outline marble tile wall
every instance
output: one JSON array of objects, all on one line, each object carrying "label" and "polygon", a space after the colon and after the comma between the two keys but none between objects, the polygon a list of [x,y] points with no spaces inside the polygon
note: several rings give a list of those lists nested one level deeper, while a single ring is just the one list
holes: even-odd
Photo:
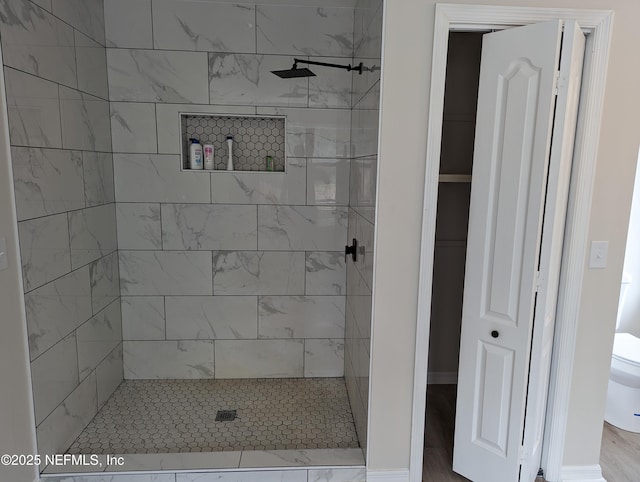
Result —
[{"label": "marble tile wall", "polygon": [[54,1],[0,0],[0,27],[9,118],[9,126],[22,262],[38,445],[41,455],[65,451],[123,379],[122,356],[122,332],[117,247],[115,202],[103,6],[103,0],[58,0]]},{"label": "marble tile wall", "polygon": [[[340,377],[344,375],[344,344],[347,278],[343,252],[347,240],[351,161],[352,75],[345,70],[315,67],[317,78],[280,79],[269,71],[290,68],[294,57],[346,64],[352,63],[354,48],[354,11],[353,7],[303,6],[179,0],[104,0],[111,122],[122,311],[124,368],[126,378]],[[286,116],[285,173],[209,172],[192,173],[180,171],[181,146],[179,112]],[[57,138],[48,132],[45,141],[56,142]],[[215,145],[223,153],[227,146]]]},{"label": "marble tile wall", "polygon": [[[146,473],[121,475],[112,471],[107,474],[74,475],[57,476],[53,474],[48,474],[42,480],[46,482],[366,482],[366,470],[363,466],[347,467],[332,467],[308,469],[302,464],[293,464],[291,468],[276,470],[272,469],[262,470],[258,469],[237,471],[202,471],[180,472]],[[169,466],[174,459],[178,461],[177,465],[192,466],[203,459],[204,454],[163,454],[162,466]],[[228,461],[238,456],[238,452],[224,452],[216,455],[226,454],[218,464],[224,468],[230,467]],[[323,465],[318,463],[309,465]],[[210,460],[212,454],[208,454]]]},{"label": "marble tile wall", "polygon": [[377,159],[377,145],[380,81],[380,66],[382,23],[382,0],[357,0],[354,18],[354,64],[361,62],[371,68],[360,75],[354,74],[352,97],[350,187],[348,213],[348,239],[357,238],[361,248],[357,262],[349,261],[347,265],[347,273],[345,337],[345,377],[360,444],[366,451],[367,435],[372,289],[373,283],[373,268]]}]

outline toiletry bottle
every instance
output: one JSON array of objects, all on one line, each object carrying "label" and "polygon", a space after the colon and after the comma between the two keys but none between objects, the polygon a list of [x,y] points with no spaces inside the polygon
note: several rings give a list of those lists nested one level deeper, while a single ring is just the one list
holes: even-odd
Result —
[{"label": "toiletry bottle", "polygon": [[207,143],[203,145],[204,167],[205,170],[214,170],[214,145]]},{"label": "toiletry bottle", "polygon": [[272,171],[274,170],[273,157],[271,156],[267,156],[266,159],[266,171]]},{"label": "toiletry bottle", "polygon": [[189,140],[191,142],[189,150],[189,168],[193,170],[203,170],[203,164],[202,147],[198,140],[193,138]]},{"label": "toiletry bottle", "polygon": [[228,171],[232,171],[234,170],[232,154],[233,142],[233,136],[231,135],[226,135],[226,140],[228,148],[228,158],[227,169]]}]

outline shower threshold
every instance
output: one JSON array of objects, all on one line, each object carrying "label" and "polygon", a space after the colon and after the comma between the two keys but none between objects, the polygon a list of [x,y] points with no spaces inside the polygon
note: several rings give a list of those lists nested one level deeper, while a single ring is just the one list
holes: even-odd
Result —
[{"label": "shower threshold", "polygon": [[[363,453],[359,446],[344,379],[338,378],[300,378],[294,379],[157,380],[125,380],[100,410],[97,415],[67,450],[67,454],[91,456],[96,465],[74,464],[46,468],[42,475],[85,472],[133,472],[137,471],[223,469],[278,467],[360,467],[364,465]],[[228,411],[235,412],[235,417],[219,417]]]}]

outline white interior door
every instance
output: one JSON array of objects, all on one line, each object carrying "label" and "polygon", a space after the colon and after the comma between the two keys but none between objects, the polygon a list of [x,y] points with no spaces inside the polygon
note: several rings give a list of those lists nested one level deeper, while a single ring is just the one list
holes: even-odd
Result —
[{"label": "white interior door", "polygon": [[[519,480],[523,446],[523,433],[536,306],[549,304],[540,295],[551,296],[555,310],[555,288],[538,293],[539,268],[549,262],[541,259],[542,229],[546,210],[564,209],[556,178],[552,187],[560,195],[547,196],[550,167],[551,142],[556,98],[556,75],[559,63],[563,22],[556,20],[487,34],[483,41],[475,143],[463,310],[453,466],[455,471],[476,482],[513,482]],[[561,228],[552,222],[544,228],[554,231]],[[536,415],[542,416],[544,408],[537,405]],[[546,270],[540,279],[551,275]]]},{"label": "white interior door", "polygon": [[553,344],[560,270],[573,154],[586,38],[576,21],[565,21],[561,51],[560,72],[557,83],[557,94],[547,186],[547,194],[541,246],[537,300],[535,308],[529,379],[526,407],[522,461],[521,481],[533,481],[537,475],[540,465],[549,382],[549,376]]}]

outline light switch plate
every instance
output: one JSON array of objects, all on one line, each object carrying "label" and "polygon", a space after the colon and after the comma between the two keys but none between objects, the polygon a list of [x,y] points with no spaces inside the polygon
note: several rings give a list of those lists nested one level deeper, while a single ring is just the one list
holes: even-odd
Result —
[{"label": "light switch plate", "polygon": [[607,267],[608,245],[608,241],[592,241],[591,246],[589,264],[589,268],[601,269]]},{"label": "light switch plate", "polygon": [[6,250],[6,239],[4,238],[0,238],[0,270],[3,270],[8,268],[8,260]]}]

